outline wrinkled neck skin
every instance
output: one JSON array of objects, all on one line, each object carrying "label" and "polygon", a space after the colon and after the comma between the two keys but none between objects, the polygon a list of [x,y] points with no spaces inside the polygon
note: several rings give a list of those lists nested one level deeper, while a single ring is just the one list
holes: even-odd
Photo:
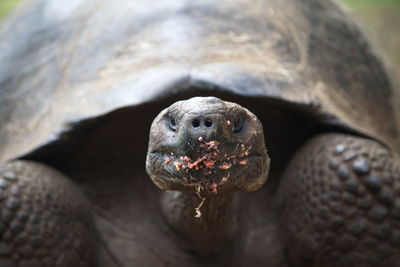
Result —
[{"label": "wrinkled neck skin", "polygon": [[192,192],[182,191],[165,191],[162,200],[162,208],[165,216],[172,227],[182,236],[186,239],[191,250],[198,254],[203,256],[216,253],[223,249],[234,236],[237,228],[238,212],[238,195],[231,192],[214,194],[202,198],[197,194]]}]

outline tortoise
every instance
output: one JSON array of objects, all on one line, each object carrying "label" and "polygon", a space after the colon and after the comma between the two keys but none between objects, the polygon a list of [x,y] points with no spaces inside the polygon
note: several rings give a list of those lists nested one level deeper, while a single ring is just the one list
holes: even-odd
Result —
[{"label": "tortoise", "polygon": [[396,89],[382,56],[358,25],[337,2],[325,0],[234,0],[212,1],[167,0],[154,2],[113,0],[76,0],[72,1],[34,0],[26,1],[2,23],[0,31],[0,123],[0,266],[237,266],[400,266],[400,211],[399,126],[396,120]]}]

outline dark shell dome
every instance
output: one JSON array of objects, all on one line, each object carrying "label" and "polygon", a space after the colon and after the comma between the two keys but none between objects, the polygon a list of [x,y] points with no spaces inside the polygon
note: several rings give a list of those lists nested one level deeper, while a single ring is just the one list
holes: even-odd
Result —
[{"label": "dark shell dome", "polygon": [[188,91],[211,95],[224,94],[272,100],[298,107],[321,118],[324,123],[339,125],[376,139],[387,145],[396,154],[400,152],[399,129],[395,119],[394,86],[379,55],[359,28],[335,2],[311,0],[292,1],[252,0],[211,1],[169,0],[152,2],[150,9],[148,1],[122,1],[78,0],[61,2],[53,0],[34,0],[26,2],[3,22],[0,31],[0,160],[6,160],[20,156],[51,142],[58,140],[69,124],[98,117],[123,107],[131,107],[169,97],[177,99]]}]

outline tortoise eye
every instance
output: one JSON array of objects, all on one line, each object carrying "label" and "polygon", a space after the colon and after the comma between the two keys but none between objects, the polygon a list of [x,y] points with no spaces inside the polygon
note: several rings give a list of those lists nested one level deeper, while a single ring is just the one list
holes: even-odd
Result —
[{"label": "tortoise eye", "polygon": [[177,127],[176,125],[176,121],[172,118],[170,119],[169,120],[169,127],[172,131],[176,131]]},{"label": "tortoise eye", "polygon": [[243,126],[243,119],[244,118],[240,117],[236,119],[233,126],[233,133],[238,133],[242,130]]}]

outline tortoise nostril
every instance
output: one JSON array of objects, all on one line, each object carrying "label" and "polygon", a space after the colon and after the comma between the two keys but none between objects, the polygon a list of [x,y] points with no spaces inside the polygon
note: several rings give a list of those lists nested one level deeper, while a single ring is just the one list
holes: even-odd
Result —
[{"label": "tortoise nostril", "polygon": [[197,128],[198,127],[200,126],[200,121],[198,119],[194,119],[192,122],[192,126]]},{"label": "tortoise nostril", "polygon": [[205,120],[205,126],[207,127],[211,127],[212,125],[212,121],[210,119],[206,119],[208,120]]}]

